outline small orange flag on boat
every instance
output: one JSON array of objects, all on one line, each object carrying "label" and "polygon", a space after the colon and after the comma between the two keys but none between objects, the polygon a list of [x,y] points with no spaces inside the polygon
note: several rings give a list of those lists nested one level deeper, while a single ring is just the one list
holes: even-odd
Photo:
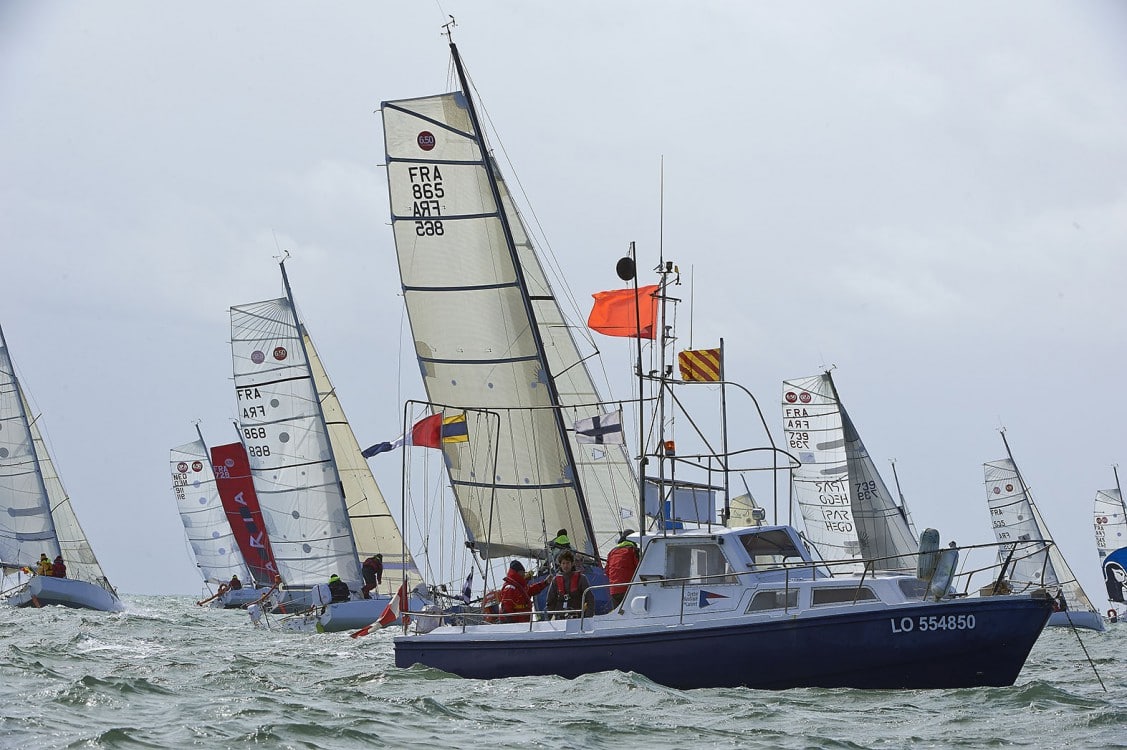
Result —
[{"label": "small orange flag on boat", "polygon": [[637,288],[637,298],[633,289],[624,289],[599,292],[593,295],[595,301],[588,320],[588,326],[593,330],[608,336],[628,337],[656,339],[657,301],[656,294],[660,288],[657,284]]},{"label": "small orange flag on boat", "polygon": [[707,382],[719,382],[722,378],[722,363],[721,348],[700,350],[684,350],[678,354],[678,363],[682,381]]}]

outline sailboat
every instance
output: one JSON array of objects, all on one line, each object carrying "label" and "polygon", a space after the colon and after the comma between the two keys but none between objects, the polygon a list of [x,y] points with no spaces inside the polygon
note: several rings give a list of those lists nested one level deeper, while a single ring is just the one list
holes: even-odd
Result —
[{"label": "sailboat", "polygon": [[[680,688],[738,686],[780,688],[805,686],[891,688],[1012,684],[1049,615],[1049,602],[1029,596],[923,599],[926,586],[913,576],[831,577],[810,555],[794,528],[775,525],[735,528],[710,524],[674,529],[667,523],[659,534],[630,534],[644,552],[623,604],[605,614],[493,624],[442,624],[426,631],[408,631],[394,639],[396,666],[424,665],[474,679],[553,674],[568,677],[613,669],[638,672],[660,683]],[[454,406],[466,414],[468,440],[442,445],[458,507],[481,556],[543,556],[546,537],[564,523],[583,550],[598,554],[606,534],[623,522],[593,507],[605,494],[610,472],[583,473],[568,426],[576,407],[556,381],[573,378],[580,368],[552,351],[567,329],[561,325],[550,289],[531,285],[539,264],[485,139],[456,46],[449,44],[461,91],[415,99],[386,101],[382,106],[392,220],[405,298],[427,391],[437,411]],[[675,474],[669,461],[703,458],[679,454],[659,431],[644,457],[656,466],[662,494]],[[642,518],[645,494],[640,471],[615,486],[614,502]],[[670,387],[669,333],[660,326],[661,363],[649,380]],[[673,263],[661,262],[657,296],[664,304]],[[559,327],[551,339],[542,335],[548,320]],[[582,403],[588,414],[605,409],[594,401]]]},{"label": "sailboat", "polygon": [[1094,527],[1097,550],[1110,606],[1106,613],[1109,621],[1118,623],[1127,612],[1125,605],[1127,601],[1127,506],[1125,506],[1118,476],[1117,468],[1113,468],[1116,482],[1115,488],[1098,490],[1094,502]]},{"label": "sailboat", "polygon": [[[299,319],[283,260],[280,265],[286,297],[231,307],[231,341],[240,433],[243,439],[278,571],[291,598],[302,592],[308,613],[283,621],[286,627],[299,630],[338,631],[357,629],[376,620],[404,580],[412,589],[421,579],[367,465],[305,327]],[[383,584],[387,591],[362,598],[361,560],[378,552],[385,556]],[[326,597],[327,583],[336,574],[353,593],[349,601],[333,602]]]},{"label": "sailboat", "polygon": [[864,560],[872,570],[910,572],[916,569],[918,538],[906,506],[896,503],[880,475],[842,403],[830,371],[820,375],[783,381],[784,434],[789,448],[801,464],[792,471],[792,494],[805,525],[807,539],[824,560]]},{"label": "sailboat", "polygon": [[[1080,627],[1100,631],[1104,629],[1103,620],[1080,585],[1060,550],[1053,541],[1051,534],[1013,457],[1004,430],[1001,434],[1007,453],[1007,458],[984,463],[984,474],[988,505],[996,538],[999,543],[999,561],[1009,569],[1008,586],[1015,591],[1044,590],[1056,598],[1057,605],[1048,622],[1050,626]],[[1063,606],[1058,600],[1062,595],[1064,600]],[[1051,544],[1041,549],[1045,542]]]},{"label": "sailboat", "polygon": [[[73,510],[71,502],[55,469],[36,419],[32,418],[28,401],[17,377],[5,337],[0,328],[0,564],[5,575],[12,573],[16,584],[0,593],[8,605],[19,607],[57,605],[114,612],[124,610],[123,605],[101,568]],[[32,574],[26,581],[22,577],[32,569],[39,553],[52,560],[60,556],[65,566],[65,577]],[[9,578],[0,578],[7,586]]]},{"label": "sailboat", "polygon": [[[271,588],[276,572],[264,530],[256,525],[255,512],[261,518],[252,486],[223,495],[216,468],[226,482],[239,481],[239,466],[250,471],[241,442],[217,447],[210,452],[197,425],[198,439],[171,449],[170,458],[173,491],[188,543],[204,582],[220,585],[219,592],[202,600],[214,608],[241,608],[257,601]],[[227,585],[234,575],[244,586],[236,590]]]}]

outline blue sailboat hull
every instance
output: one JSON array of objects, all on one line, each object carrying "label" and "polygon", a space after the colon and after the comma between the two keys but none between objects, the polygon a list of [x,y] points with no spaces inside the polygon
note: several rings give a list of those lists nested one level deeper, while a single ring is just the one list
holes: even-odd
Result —
[{"label": "blue sailboat hull", "polygon": [[680,689],[728,687],[783,689],[804,687],[886,689],[950,688],[1012,685],[1052,611],[1047,600],[993,597],[795,618],[779,618],[734,624],[645,625],[626,628],[602,625],[595,617],[588,632],[530,630],[501,639],[474,630],[397,637],[394,656],[399,667],[421,664],[468,678],[489,679],[517,676],[552,675],[573,678],[583,674],[614,669],[639,673],[658,683]]}]

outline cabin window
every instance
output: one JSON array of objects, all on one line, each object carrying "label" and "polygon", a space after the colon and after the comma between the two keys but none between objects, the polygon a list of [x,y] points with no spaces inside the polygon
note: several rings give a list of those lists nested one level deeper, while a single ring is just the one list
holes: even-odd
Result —
[{"label": "cabin window", "polygon": [[915,599],[922,598],[927,591],[928,583],[918,578],[913,577],[911,578],[904,578],[899,581],[899,588],[906,598],[911,599]]},{"label": "cabin window", "polygon": [[747,609],[747,613],[772,610],[797,608],[798,602],[798,589],[788,590],[770,590],[757,592]]},{"label": "cabin window", "polygon": [[816,606],[832,604],[851,603],[855,601],[874,600],[879,599],[869,587],[821,587],[813,589],[812,596],[812,604]]},{"label": "cabin window", "polygon": [[689,579],[668,582],[665,586],[680,586],[685,583],[711,585],[737,583],[736,576],[732,575],[733,571],[720,545],[713,543],[696,543],[692,544],[672,544],[667,547],[666,558],[666,579]]},{"label": "cabin window", "polygon": [[754,567],[758,569],[768,569],[781,566],[789,562],[803,562],[803,556],[796,547],[790,535],[780,529],[775,531],[757,532],[740,535],[740,540],[751,559]]}]

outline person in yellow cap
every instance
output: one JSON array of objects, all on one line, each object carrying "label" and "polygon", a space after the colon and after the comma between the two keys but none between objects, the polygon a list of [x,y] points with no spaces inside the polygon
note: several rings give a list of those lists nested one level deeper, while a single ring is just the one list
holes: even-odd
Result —
[{"label": "person in yellow cap", "polygon": [[52,563],[45,553],[41,553],[40,559],[37,564],[36,574],[46,576],[52,576]]}]

